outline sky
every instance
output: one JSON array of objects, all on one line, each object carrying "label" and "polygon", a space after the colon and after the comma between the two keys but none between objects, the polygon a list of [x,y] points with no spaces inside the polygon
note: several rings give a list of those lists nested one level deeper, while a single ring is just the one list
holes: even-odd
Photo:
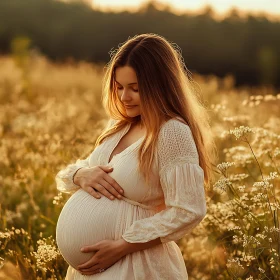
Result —
[{"label": "sky", "polygon": [[[263,12],[280,17],[280,0],[158,0],[155,2],[170,4],[173,8],[179,12],[184,12],[182,11],[189,10],[194,11],[199,10],[207,5],[211,5],[218,14],[223,14],[229,11],[233,7],[237,8],[242,11],[247,12],[256,13]],[[147,0],[92,0],[93,7],[102,9],[113,8],[119,10],[125,7],[127,8],[134,9],[143,3],[147,2]]]}]

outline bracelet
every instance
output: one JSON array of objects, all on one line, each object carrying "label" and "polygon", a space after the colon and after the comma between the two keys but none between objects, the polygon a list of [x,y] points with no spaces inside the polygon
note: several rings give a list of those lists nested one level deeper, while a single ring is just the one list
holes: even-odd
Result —
[{"label": "bracelet", "polygon": [[79,167],[81,168],[78,168],[72,176],[72,180],[75,185],[78,185],[76,184],[75,184],[74,179],[75,174],[79,171],[77,170],[79,170],[84,167]]}]

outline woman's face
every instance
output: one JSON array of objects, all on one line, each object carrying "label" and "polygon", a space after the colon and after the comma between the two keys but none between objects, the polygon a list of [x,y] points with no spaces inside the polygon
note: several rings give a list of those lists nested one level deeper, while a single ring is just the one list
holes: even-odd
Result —
[{"label": "woman's face", "polygon": [[[117,90],[118,97],[125,107],[127,115],[130,117],[135,117],[141,114],[140,101],[140,96],[138,90],[138,86],[137,77],[135,72],[133,68],[129,66],[124,66],[122,67],[117,67],[115,73],[115,78]],[[134,107],[129,108],[125,106],[132,106]]]}]

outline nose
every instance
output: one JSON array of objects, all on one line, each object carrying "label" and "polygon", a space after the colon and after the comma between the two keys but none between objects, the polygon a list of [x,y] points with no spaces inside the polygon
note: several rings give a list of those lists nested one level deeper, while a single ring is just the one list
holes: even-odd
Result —
[{"label": "nose", "polygon": [[121,95],[121,100],[123,103],[131,100],[131,97],[129,95],[129,91],[124,88]]}]

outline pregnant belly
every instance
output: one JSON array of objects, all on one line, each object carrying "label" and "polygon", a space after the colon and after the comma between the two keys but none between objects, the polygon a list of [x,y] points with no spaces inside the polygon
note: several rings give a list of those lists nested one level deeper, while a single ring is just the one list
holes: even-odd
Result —
[{"label": "pregnant belly", "polygon": [[86,245],[93,245],[98,242],[105,239],[110,239],[115,240],[121,237],[120,229],[117,227],[120,223],[119,218],[120,204],[127,203],[116,198],[112,201],[103,196],[99,199],[93,197],[83,190],[81,189],[75,192],[65,204],[59,216],[56,228],[56,240],[59,250],[66,261],[74,268],[90,259],[94,253],[81,253],[80,248]]}]

